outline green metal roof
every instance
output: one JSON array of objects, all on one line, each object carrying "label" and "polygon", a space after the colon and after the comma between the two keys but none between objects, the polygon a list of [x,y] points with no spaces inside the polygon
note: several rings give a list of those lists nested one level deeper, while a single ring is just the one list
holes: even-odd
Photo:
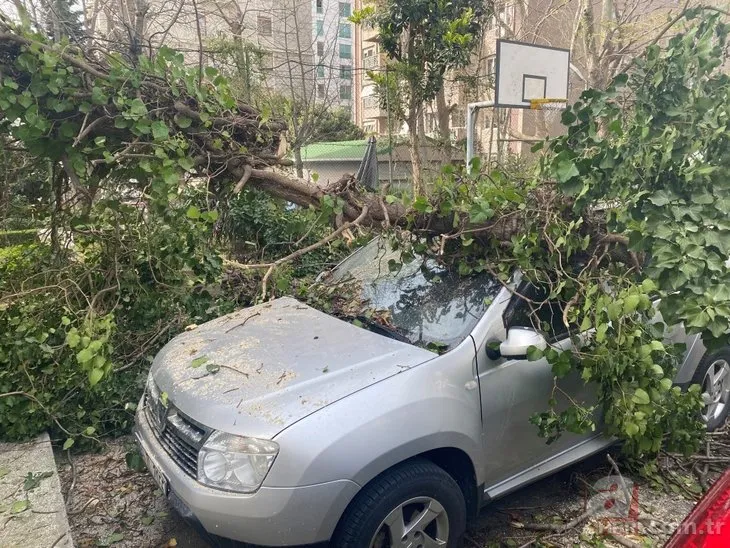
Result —
[{"label": "green metal roof", "polygon": [[[360,161],[364,156],[367,148],[368,140],[355,140],[353,141],[325,142],[313,143],[302,148],[302,157],[303,161]],[[389,150],[387,143],[379,143],[377,145],[377,155],[388,154]]]}]

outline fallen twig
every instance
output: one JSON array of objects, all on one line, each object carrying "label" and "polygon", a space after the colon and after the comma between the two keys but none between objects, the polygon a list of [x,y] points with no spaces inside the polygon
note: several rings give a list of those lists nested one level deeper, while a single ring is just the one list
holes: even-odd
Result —
[{"label": "fallen twig", "polygon": [[241,322],[233,326],[225,331],[225,333],[228,333],[237,328],[240,327],[244,326],[247,321],[254,317],[262,315],[259,313],[261,312],[257,312],[247,317]]},{"label": "fallen twig", "polygon": [[572,529],[596,513],[600,506],[596,505],[590,508],[569,522],[562,524],[527,523],[523,525],[525,529],[539,531],[549,531],[557,533],[564,533],[569,530]]}]

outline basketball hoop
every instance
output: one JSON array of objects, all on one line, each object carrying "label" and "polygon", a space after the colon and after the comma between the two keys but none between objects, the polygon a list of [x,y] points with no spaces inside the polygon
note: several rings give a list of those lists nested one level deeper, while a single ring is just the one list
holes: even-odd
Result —
[{"label": "basketball hoop", "polygon": [[529,100],[531,110],[538,110],[543,111],[546,123],[551,125],[560,121],[562,111],[567,107],[567,99],[563,98],[534,98]]},{"label": "basketball hoop", "polygon": [[567,105],[567,99],[563,98],[534,98],[529,100],[531,110],[556,110],[560,111],[565,109]]}]

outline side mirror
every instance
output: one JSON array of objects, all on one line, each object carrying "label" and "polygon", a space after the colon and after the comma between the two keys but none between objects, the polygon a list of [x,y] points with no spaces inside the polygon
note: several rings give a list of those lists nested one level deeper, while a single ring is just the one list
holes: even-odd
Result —
[{"label": "side mirror", "polygon": [[518,359],[527,357],[527,351],[530,346],[534,346],[543,351],[547,346],[547,342],[543,336],[533,328],[523,327],[511,327],[508,331],[506,340],[500,344],[499,350],[502,357],[507,358]]}]

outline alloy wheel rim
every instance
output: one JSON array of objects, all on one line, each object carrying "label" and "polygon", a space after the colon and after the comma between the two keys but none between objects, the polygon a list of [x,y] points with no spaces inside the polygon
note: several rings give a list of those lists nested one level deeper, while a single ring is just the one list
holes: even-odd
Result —
[{"label": "alloy wheel rim", "polygon": [[409,499],[392,510],[381,523],[371,541],[370,548],[432,548],[446,546],[449,538],[449,522],[447,513],[443,506],[436,500],[430,497],[423,496]]},{"label": "alloy wheel rim", "polygon": [[702,386],[702,398],[705,405],[702,414],[703,419],[707,422],[714,420],[721,416],[729,402],[730,398],[730,364],[725,360],[720,359],[713,362],[709,367],[703,379]]}]

